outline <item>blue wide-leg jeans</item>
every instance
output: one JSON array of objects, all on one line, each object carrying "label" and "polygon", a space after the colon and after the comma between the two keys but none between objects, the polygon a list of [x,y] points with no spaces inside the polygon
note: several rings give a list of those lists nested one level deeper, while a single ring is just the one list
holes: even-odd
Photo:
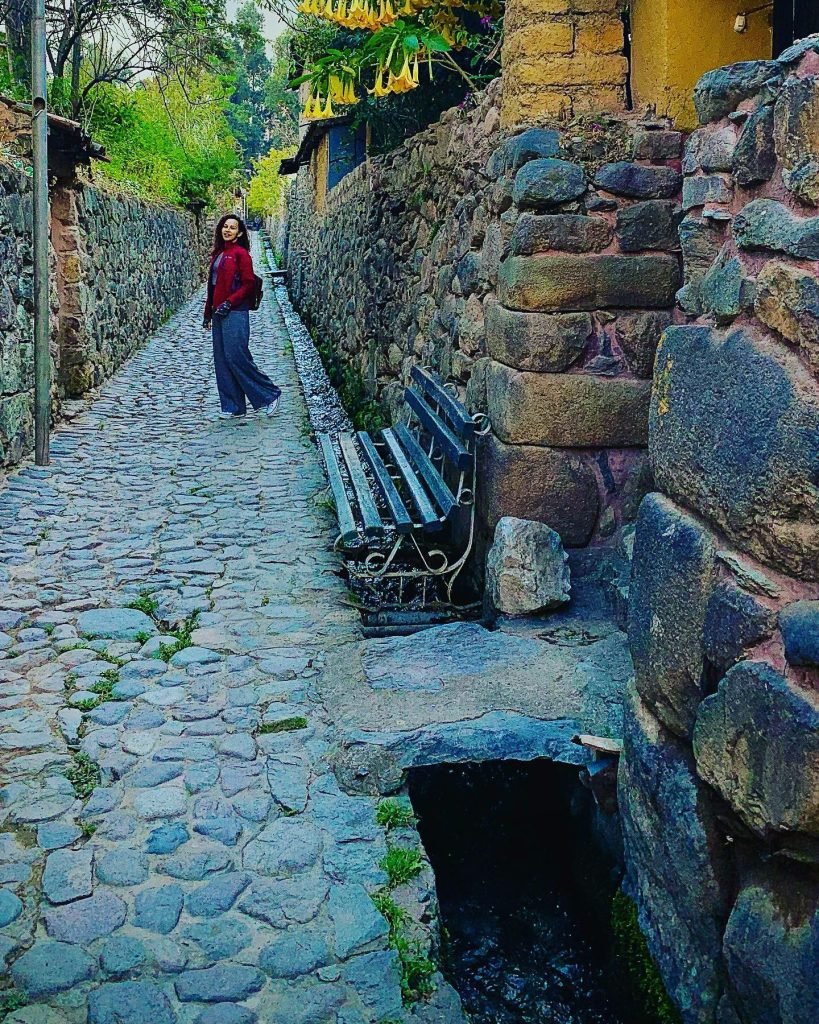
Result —
[{"label": "blue wide-leg jeans", "polygon": [[222,411],[242,416],[246,411],[246,398],[255,409],[263,408],[280,397],[281,391],[255,363],[249,349],[249,338],[250,330],[248,310],[232,310],[224,318],[213,317],[212,324],[213,352],[217,385]]}]

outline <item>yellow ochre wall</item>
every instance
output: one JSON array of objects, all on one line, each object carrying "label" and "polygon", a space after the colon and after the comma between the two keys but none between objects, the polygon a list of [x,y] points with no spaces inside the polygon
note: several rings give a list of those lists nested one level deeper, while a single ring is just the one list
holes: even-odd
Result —
[{"label": "yellow ochre wall", "polygon": [[657,114],[671,117],[680,128],[694,128],[697,123],[691,91],[701,75],[711,69],[739,61],[771,58],[772,38],[769,9],[748,15],[747,31],[741,34],[735,32],[733,27],[737,13],[759,6],[758,0],[631,0],[632,41],[631,58],[631,83],[634,106],[638,109],[646,104],[655,104]]}]

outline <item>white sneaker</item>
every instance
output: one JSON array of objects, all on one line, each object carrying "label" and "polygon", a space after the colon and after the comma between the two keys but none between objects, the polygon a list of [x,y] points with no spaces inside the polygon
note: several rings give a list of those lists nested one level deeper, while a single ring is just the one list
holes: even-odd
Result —
[{"label": "white sneaker", "polygon": [[219,419],[226,420],[241,419],[245,417],[245,414],[235,414],[223,411],[221,411],[217,414]]},{"label": "white sneaker", "polygon": [[278,409],[280,400],[280,395],[274,401],[264,408],[264,414],[268,417],[273,417],[276,413]]}]

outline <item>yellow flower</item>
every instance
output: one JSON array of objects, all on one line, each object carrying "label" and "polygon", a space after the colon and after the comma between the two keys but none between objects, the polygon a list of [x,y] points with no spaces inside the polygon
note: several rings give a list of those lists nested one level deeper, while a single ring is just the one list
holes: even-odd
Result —
[{"label": "yellow flower", "polygon": [[411,90],[417,86],[413,80],[409,65],[408,58],[405,56],[403,67],[396,77],[390,72],[388,84],[388,90],[397,93],[403,93]]},{"label": "yellow flower", "polygon": [[369,94],[381,97],[388,95],[390,89],[384,86],[383,77],[384,71],[383,67],[379,67],[376,76],[374,87],[367,90]]},{"label": "yellow flower", "polygon": [[419,59],[417,54],[416,54],[413,65],[412,72],[412,80],[416,87],[419,83]]}]

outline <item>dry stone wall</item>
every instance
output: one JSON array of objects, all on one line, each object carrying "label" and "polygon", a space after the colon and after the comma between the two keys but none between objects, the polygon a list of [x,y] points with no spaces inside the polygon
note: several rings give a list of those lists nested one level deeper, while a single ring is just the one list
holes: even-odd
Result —
[{"label": "dry stone wall", "polygon": [[636,679],[628,701],[620,793],[631,892],[637,899],[641,923],[685,1024],[805,1024],[819,1019],[816,955],[819,948],[819,142],[819,37],[813,36],[771,61],[737,64],[705,74],[694,94],[701,127],[686,141],[681,236],[686,273],[679,299],[687,321],[666,329],[656,356],[648,446],[657,488],[642,504],[637,524],[630,607],[630,636]]},{"label": "dry stone wall", "polygon": [[654,348],[671,314],[681,277],[679,241],[682,135],[661,124],[611,118],[578,122],[575,127],[531,129],[505,139],[498,127],[500,87],[496,82],[470,114],[455,110],[392,154],[363,164],[328,194],[324,210],[317,210],[311,172],[302,170],[290,197],[285,249],[294,298],[306,321],[367,379],[394,419],[412,365],[431,365],[460,384],[473,408],[489,412],[494,432],[483,450],[479,495],[481,539],[485,543],[502,515],[544,521],[572,548],[612,540],[633,517],[649,482],[645,452]]},{"label": "dry stone wall", "polygon": [[[58,416],[61,398],[76,397],[103,382],[201,283],[204,256],[211,242],[205,222],[187,213],[123,199],[88,185],[56,188],[52,194],[51,242],[53,411]],[[31,171],[21,159],[13,163],[0,161],[0,466],[13,465],[29,452],[33,443],[33,292]]]},{"label": "dry stone wall", "polygon": [[77,396],[107,379],[190,295],[202,281],[203,261],[211,241],[204,218],[104,192],[92,186],[56,189],[52,202],[52,238],[58,259],[60,382],[67,396]]}]

